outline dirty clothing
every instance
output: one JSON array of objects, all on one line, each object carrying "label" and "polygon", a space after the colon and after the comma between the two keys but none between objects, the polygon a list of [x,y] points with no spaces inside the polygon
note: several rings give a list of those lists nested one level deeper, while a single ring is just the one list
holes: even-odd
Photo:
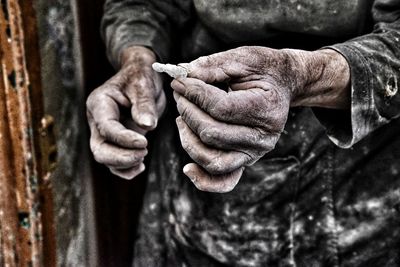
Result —
[{"label": "dirty clothing", "polygon": [[[272,0],[268,1],[210,0],[107,0],[105,6],[102,28],[110,59],[118,69],[120,49],[132,45],[143,45],[154,50],[161,61],[174,63],[192,60],[200,56],[244,45],[259,45],[276,48],[296,48],[310,50],[328,47],[341,53],[348,61],[351,68],[351,111],[342,111],[319,108],[292,108],[284,131],[275,149],[246,170],[237,187],[231,193],[219,194],[198,191],[182,172],[183,165],[191,161],[181,148],[174,120],[176,113],[172,100],[156,132],[145,198],[135,250],[134,266],[363,266],[400,266],[400,118],[400,94],[398,90],[400,79],[400,0]],[[165,92],[170,95],[167,85]]]}]

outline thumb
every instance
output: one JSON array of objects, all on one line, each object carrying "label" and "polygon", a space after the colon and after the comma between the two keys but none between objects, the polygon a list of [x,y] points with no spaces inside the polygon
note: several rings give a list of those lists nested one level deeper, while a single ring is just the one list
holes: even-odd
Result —
[{"label": "thumb", "polygon": [[187,69],[188,73],[188,77],[195,78],[199,79],[209,84],[223,82],[228,81],[230,78],[226,71],[227,67],[226,60],[227,56],[225,51],[207,56],[203,56],[189,63],[182,63],[178,65]]},{"label": "thumb", "polygon": [[153,130],[157,125],[158,119],[155,95],[155,86],[152,78],[144,76],[143,77],[129,83],[127,87],[127,95],[130,100],[132,105],[131,112],[132,118],[137,125],[145,130]]}]

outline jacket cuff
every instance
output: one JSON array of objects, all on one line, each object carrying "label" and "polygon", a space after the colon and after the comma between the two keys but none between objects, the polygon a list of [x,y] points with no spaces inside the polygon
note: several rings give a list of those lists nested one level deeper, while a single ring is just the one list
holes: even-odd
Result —
[{"label": "jacket cuff", "polygon": [[163,38],[161,33],[159,33],[152,28],[142,27],[136,26],[134,34],[131,30],[123,29],[120,28],[126,28],[123,26],[116,30],[120,32],[111,33],[115,38],[109,38],[110,42],[107,46],[108,48],[107,55],[109,60],[115,69],[119,69],[121,66],[121,54],[122,50],[128,47],[133,46],[144,46],[152,50],[156,54],[158,61],[164,62],[168,61],[170,44],[168,39]]},{"label": "jacket cuff", "polygon": [[374,80],[372,77],[373,73],[367,60],[357,49],[349,45],[343,44],[337,44],[326,48],[332,49],[338,52],[344,56],[349,64],[350,68],[351,82],[351,107],[349,111],[331,110],[319,108],[313,108],[314,113],[322,125],[326,128],[328,136],[333,143],[342,148],[349,148],[366,136],[374,130],[388,122],[388,120],[380,115],[375,103],[374,92]]}]

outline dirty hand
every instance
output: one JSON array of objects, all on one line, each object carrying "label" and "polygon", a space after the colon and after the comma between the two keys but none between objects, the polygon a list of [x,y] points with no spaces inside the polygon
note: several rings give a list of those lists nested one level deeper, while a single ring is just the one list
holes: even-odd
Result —
[{"label": "dirty hand", "polygon": [[87,99],[87,116],[91,132],[90,144],[95,160],[109,167],[111,172],[123,178],[131,179],[141,173],[145,168],[143,161],[147,153],[147,140],[144,135],[156,127],[158,119],[165,107],[166,101],[162,86],[160,75],[152,70],[151,65],[157,59],[152,51],[144,47],[132,46],[123,50],[121,54],[121,68],[118,73],[92,92]]},{"label": "dirty hand", "polygon": [[[189,72],[189,78],[176,79],[171,83],[180,116],[177,120],[182,146],[195,162],[184,166],[184,172],[200,190],[215,192],[230,192],[239,181],[245,166],[251,165],[274,148],[286,123],[289,107],[297,105],[337,108],[347,108],[349,104],[349,68],[345,59],[333,50],[321,50],[314,52],[287,49],[275,50],[263,47],[242,47],[200,58],[188,64],[182,64]],[[215,86],[224,82],[231,89],[226,92]]]}]

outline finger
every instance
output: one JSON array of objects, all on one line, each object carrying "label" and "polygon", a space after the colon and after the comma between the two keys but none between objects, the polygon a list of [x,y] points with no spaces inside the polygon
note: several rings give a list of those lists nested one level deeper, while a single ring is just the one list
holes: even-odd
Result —
[{"label": "finger", "polygon": [[192,78],[187,78],[183,79],[174,79],[171,84],[171,86],[174,90],[176,92],[185,97],[198,106],[207,112],[211,112],[217,105],[222,100],[227,97],[228,93],[214,86],[207,84],[200,80]]},{"label": "finger", "polygon": [[215,54],[201,57],[189,63],[178,64],[187,69],[188,73],[188,77],[195,78],[199,79],[207,83],[211,83],[228,81],[231,78],[226,74],[224,70],[224,65],[225,63],[221,60],[224,54],[222,52]]},{"label": "finger", "polygon": [[158,116],[157,117],[156,96],[157,98],[156,87],[154,81],[154,73],[151,69],[147,71],[142,70],[131,73],[131,77],[127,84],[126,94],[132,104],[132,109],[131,111],[133,120],[141,127],[147,130],[152,130],[157,126],[157,122]]},{"label": "finger", "polygon": [[109,167],[122,168],[129,168],[137,165],[144,161],[144,157],[148,154],[146,149],[136,150],[131,150],[120,148],[110,144],[106,143],[93,143],[91,147],[94,157],[96,161]]},{"label": "finger", "polygon": [[100,135],[96,127],[91,123],[91,128],[90,147],[92,151],[94,157],[97,162],[104,164],[110,167],[123,168],[128,168],[133,166],[138,165],[143,162],[144,158],[147,154],[147,149],[129,149],[118,147],[112,144],[105,142],[104,138],[100,136]]},{"label": "finger", "polygon": [[126,117],[122,122],[122,123],[125,127],[138,133],[144,136],[145,135],[146,135],[148,131],[138,126],[134,120],[133,122],[133,119],[129,117]]},{"label": "finger", "polygon": [[236,124],[241,124],[253,127],[259,127],[271,133],[276,133],[280,134],[285,124],[289,109],[289,102],[286,98],[275,91],[266,91],[262,89],[251,89],[244,91],[235,91],[229,92],[228,97],[217,103],[216,107],[212,111],[211,115],[217,119]]},{"label": "finger", "polygon": [[217,149],[204,145],[198,137],[196,136],[182,119],[181,117],[178,117],[176,121],[177,123],[182,146],[192,159],[201,166],[207,171],[212,174],[219,174],[231,172],[251,162],[252,158],[248,155],[244,153],[236,151],[228,151]]},{"label": "finger", "polygon": [[250,154],[259,152],[266,153],[273,149],[279,137],[277,134],[270,134],[259,128],[255,128],[241,125],[229,124],[216,120],[192,103],[183,97],[177,97],[176,93],[173,93],[177,101],[177,108],[179,113],[184,121],[190,128],[200,139],[205,144],[219,149],[241,151]]},{"label": "finger", "polygon": [[113,93],[95,93],[88,98],[87,105],[87,115],[89,123],[96,125],[90,129],[97,128],[100,135],[108,141],[123,147],[130,148],[145,148],[147,145],[147,139],[142,135],[126,128],[119,122],[120,114],[118,103],[118,98],[121,98],[118,92]]},{"label": "finger", "polygon": [[[121,122],[125,127],[138,133],[139,133],[144,136],[148,131],[138,126],[136,122],[132,119],[131,115],[127,116],[121,116],[122,118]],[[165,109],[166,105],[166,98],[164,93],[163,93],[159,95],[159,96],[156,100],[157,109],[158,115],[158,117],[160,117]]]},{"label": "finger", "polygon": [[183,63],[179,65],[187,69],[188,73],[188,77],[196,78],[201,80],[207,83],[211,83],[224,82],[237,77],[243,77],[246,73],[247,66],[242,63],[247,61],[242,59],[246,56],[239,53],[238,54],[236,49],[225,51],[206,56],[201,57],[189,63]]},{"label": "finger", "polygon": [[241,177],[244,170],[244,166],[238,169],[226,174],[214,175],[208,173],[198,165],[194,163],[190,163],[183,168],[183,172],[187,175],[198,189],[202,191],[212,192],[219,193],[226,193],[232,191],[239,181]]},{"label": "finger", "polygon": [[274,119],[277,113],[274,109],[281,106],[285,102],[271,91],[266,91],[262,89],[251,89],[244,91],[233,91],[228,93],[204,82],[197,79],[189,78],[172,81],[171,85],[174,90],[205,111],[215,119],[236,124],[261,127],[270,123],[269,118]]},{"label": "finger", "polygon": [[145,170],[145,165],[142,163],[141,162],[139,166],[135,166],[127,169],[124,169],[110,168],[111,173],[125,179],[130,180],[137,176]]}]

